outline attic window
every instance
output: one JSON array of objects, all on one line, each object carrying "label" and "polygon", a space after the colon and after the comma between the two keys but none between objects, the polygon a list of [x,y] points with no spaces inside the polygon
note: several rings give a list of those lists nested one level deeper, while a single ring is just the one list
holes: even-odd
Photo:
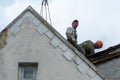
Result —
[{"label": "attic window", "polygon": [[19,63],[19,80],[36,80],[37,71],[38,63]]},{"label": "attic window", "polygon": [[35,77],[33,76],[35,73],[35,71],[33,67],[24,67],[23,72],[24,73],[23,76],[24,79],[33,79]]}]

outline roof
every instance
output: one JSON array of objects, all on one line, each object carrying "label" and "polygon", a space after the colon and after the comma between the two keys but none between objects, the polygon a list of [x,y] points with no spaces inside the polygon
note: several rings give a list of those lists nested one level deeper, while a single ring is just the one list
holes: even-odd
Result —
[{"label": "roof", "polygon": [[88,57],[89,60],[94,64],[100,64],[112,59],[114,59],[118,57],[120,57],[120,44],[114,46],[112,46],[107,49],[100,52],[98,52]]},{"label": "roof", "polygon": [[[59,33],[45,20],[34,10],[30,5],[29,7],[24,10],[20,15],[7,26],[4,30],[7,30],[12,27],[12,25],[16,23],[16,21],[20,19],[25,13],[29,11],[30,12],[39,20],[46,26],[48,26],[46,27],[52,31],[52,33],[53,33],[63,42],[72,50],[75,54],[81,58],[84,63],[85,63],[97,73],[102,79],[106,80],[106,78],[100,73],[99,72],[97,68],[83,55],[74,47],[72,45]],[[82,64],[81,63],[81,65],[82,65]]]}]

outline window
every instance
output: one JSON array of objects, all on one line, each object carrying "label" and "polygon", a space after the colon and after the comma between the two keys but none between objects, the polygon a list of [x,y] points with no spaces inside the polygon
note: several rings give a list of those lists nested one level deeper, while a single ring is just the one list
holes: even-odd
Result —
[{"label": "window", "polygon": [[38,63],[19,63],[19,80],[36,80],[36,76],[37,72]]}]

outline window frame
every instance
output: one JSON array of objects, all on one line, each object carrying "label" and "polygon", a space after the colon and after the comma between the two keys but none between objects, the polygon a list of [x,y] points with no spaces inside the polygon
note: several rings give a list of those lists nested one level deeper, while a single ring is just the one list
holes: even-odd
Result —
[{"label": "window frame", "polygon": [[[38,63],[19,63],[18,68],[18,80],[32,80],[36,80],[38,67]],[[24,78],[25,72],[24,74],[26,68],[27,69],[31,69],[29,68],[33,69],[33,77],[31,79],[29,78]]]}]

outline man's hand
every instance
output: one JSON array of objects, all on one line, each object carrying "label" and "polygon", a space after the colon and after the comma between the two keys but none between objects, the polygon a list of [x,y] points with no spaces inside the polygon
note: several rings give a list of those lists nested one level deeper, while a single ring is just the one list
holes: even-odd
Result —
[{"label": "man's hand", "polygon": [[73,37],[72,36],[72,41],[75,42],[77,42],[75,38]]},{"label": "man's hand", "polygon": [[72,38],[72,41],[76,43],[77,41],[76,40],[70,33],[66,32],[67,38],[68,36],[71,40]]}]

